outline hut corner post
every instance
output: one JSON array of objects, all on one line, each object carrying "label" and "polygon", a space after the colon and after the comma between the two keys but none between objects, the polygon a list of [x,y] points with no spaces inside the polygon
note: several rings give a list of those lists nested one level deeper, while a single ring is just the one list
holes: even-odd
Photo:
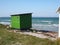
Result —
[{"label": "hut corner post", "polygon": [[59,16],[59,32],[58,36],[60,39],[60,13]]}]

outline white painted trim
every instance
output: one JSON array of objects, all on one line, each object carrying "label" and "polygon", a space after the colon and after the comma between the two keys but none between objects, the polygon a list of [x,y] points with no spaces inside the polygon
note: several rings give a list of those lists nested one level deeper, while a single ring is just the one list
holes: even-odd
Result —
[{"label": "white painted trim", "polygon": [[59,26],[58,37],[60,37],[60,13],[59,16]]}]

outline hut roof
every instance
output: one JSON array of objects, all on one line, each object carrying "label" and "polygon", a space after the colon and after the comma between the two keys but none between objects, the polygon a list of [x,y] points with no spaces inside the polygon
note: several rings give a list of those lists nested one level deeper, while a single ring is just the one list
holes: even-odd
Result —
[{"label": "hut roof", "polygon": [[16,14],[10,16],[15,16],[26,15],[33,14],[31,13],[25,13],[21,14]]},{"label": "hut roof", "polygon": [[60,12],[60,6],[57,11],[59,14]]}]

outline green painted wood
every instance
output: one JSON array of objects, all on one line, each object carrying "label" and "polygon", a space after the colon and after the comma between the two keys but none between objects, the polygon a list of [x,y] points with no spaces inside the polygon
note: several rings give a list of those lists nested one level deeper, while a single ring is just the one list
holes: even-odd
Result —
[{"label": "green painted wood", "polygon": [[19,30],[20,26],[20,17],[18,16],[11,16],[11,24],[12,28],[18,28]]}]

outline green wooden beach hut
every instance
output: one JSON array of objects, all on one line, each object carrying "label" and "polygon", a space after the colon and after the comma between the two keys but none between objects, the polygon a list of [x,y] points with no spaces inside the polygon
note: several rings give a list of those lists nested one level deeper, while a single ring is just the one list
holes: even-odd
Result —
[{"label": "green wooden beach hut", "polygon": [[28,29],[32,27],[32,13],[25,13],[23,14],[19,14],[11,15],[11,28],[20,29]]}]

